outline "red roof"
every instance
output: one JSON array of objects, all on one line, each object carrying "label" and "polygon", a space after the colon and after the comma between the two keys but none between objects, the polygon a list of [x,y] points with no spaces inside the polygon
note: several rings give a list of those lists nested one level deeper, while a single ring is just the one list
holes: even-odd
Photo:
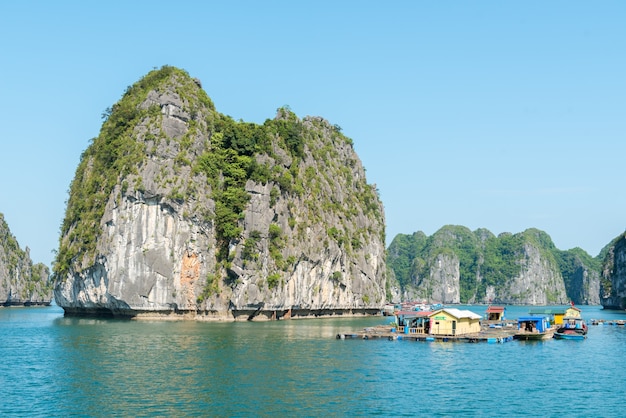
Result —
[{"label": "red roof", "polygon": [[500,306],[489,306],[487,309],[487,313],[503,313],[505,308],[506,307]]},{"label": "red roof", "polygon": [[424,317],[428,316],[433,312],[429,311],[399,311],[394,314],[397,316],[407,316]]}]

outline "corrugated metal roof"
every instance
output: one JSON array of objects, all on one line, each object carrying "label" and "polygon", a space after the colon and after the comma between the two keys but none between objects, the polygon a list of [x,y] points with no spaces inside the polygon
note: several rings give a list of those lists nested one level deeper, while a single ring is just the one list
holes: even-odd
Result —
[{"label": "corrugated metal roof", "polygon": [[464,318],[477,319],[483,318],[479,315],[471,311],[467,310],[462,310],[455,308],[445,308],[435,312],[439,312],[444,311],[457,318],[458,319]]},{"label": "corrugated metal roof", "polygon": [[567,308],[530,308],[529,311],[530,314],[544,314],[548,315],[561,314],[565,314]]},{"label": "corrugated metal roof", "polygon": [[500,313],[504,312],[505,308],[506,307],[500,306],[489,306],[487,309],[487,313]]},{"label": "corrugated metal roof", "polygon": [[525,322],[529,321],[534,322],[545,320],[547,318],[540,316],[521,316],[523,317],[518,317],[518,323],[521,322]]},{"label": "corrugated metal roof", "polygon": [[424,317],[428,316],[433,312],[429,311],[399,311],[395,313],[397,316],[401,316]]}]

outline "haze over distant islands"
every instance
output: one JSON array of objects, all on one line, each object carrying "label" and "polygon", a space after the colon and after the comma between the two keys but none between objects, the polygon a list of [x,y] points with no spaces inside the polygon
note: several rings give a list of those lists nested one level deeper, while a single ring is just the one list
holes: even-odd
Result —
[{"label": "haze over distant islands", "polygon": [[[619,191],[626,145],[622,98],[626,96],[626,44],[626,3],[572,1],[509,3],[450,4],[403,1],[388,5],[374,2],[256,3],[217,4],[179,1],[174,9],[165,1],[88,3],[27,1],[0,3],[0,43],[6,64],[0,82],[3,98],[0,104],[0,210],[22,248],[29,246],[33,262],[52,263],[68,190],[82,152],[100,131],[102,113],[122,96],[125,88],[153,68],[168,64],[183,68],[202,81],[203,87],[221,112],[256,124],[273,117],[277,108],[287,104],[299,116],[320,116],[341,127],[344,134],[353,139],[370,183],[376,183],[385,208],[388,244],[397,235],[422,231],[429,236],[447,224],[489,229],[495,234],[537,228],[549,234],[559,250],[580,247],[594,256],[625,228],[626,195]],[[154,22],[168,22],[161,28]]]}]

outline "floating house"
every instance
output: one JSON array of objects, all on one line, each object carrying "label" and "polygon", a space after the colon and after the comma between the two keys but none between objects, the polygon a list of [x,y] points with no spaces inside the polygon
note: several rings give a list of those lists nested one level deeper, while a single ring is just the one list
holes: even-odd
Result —
[{"label": "floating house", "polygon": [[481,316],[469,310],[461,310],[454,308],[444,308],[430,313],[429,318],[429,332],[431,335],[454,336],[481,332],[481,327],[480,322]]},{"label": "floating house", "polygon": [[501,321],[505,319],[505,312],[506,308],[503,306],[495,306],[489,305],[486,312],[487,318],[485,318],[489,321]]},{"label": "floating house", "polygon": [[397,327],[400,332],[406,334],[428,334],[430,330],[430,320],[429,315],[433,312],[427,311],[420,311],[410,310],[408,311],[399,311],[395,313]]},{"label": "floating house", "polygon": [[548,318],[539,316],[528,316],[524,317],[518,317],[518,329],[530,332],[545,332],[550,326]]},{"label": "floating house", "polygon": [[536,340],[552,338],[554,333],[555,329],[551,327],[548,318],[543,316],[527,316],[518,318],[518,330],[514,337],[515,339],[530,340]]},{"label": "floating house", "polygon": [[528,311],[531,316],[537,315],[542,316],[547,316],[552,324],[556,324],[559,325],[564,323],[563,318],[568,317],[581,318],[581,310],[572,305],[573,306],[567,307],[545,308],[544,307],[532,308]]},{"label": "floating house", "polygon": [[538,307],[529,309],[529,315],[534,316],[547,317],[551,324],[563,324],[563,317],[565,316],[566,308],[552,308]]},{"label": "floating house", "polygon": [[581,315],[582,311],[578,308],[573,305],[572,306],[567,308],[565,312],[564,318],[579,318],[583,317]]},{"label": "floating house", "polygon": [[387,304],[383,307],[382,312],[383,316],[393,316],[396,309],[394,304]]}]

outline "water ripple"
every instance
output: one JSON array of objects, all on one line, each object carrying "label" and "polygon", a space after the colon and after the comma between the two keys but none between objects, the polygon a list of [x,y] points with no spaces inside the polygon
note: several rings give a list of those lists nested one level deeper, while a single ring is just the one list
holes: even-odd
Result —
[{"label": "water ripple", "polygon": [[568,416],[619,416],[626,379],[619,366],[626,353],[626,327],[591,327],[587,341],[514,342],[502,344],[425,343],[421,342],[376,340],[335,340],[336,333],[381,323],[381,318],[222,324],[218,323],[117,321],[64,318],[58,308],[32,308],[28,309],[0,309],[0,354],[3,360],[0,371],[0,415],[8,416],[427,416],[441,417],[502,415],[555,417],[563,415],[562,404],[566,400]]}]

